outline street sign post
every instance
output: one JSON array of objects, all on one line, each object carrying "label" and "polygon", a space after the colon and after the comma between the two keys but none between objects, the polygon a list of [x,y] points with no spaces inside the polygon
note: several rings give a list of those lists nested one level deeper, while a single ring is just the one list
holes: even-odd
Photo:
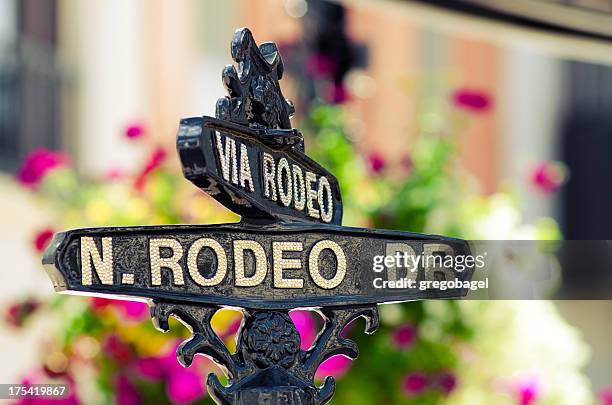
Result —
[{"label": "street sign post", "polygon": [[[208,375],[207,386],[212,397],[220,404],[272,403],[321,404],[330,401],[336,386],[333,378],[328,376],[320,387],[314,384],[314,375],[320,363],[335,355],[357,358],[357,344],[339,335],[345,326],[358,317],[366,318],[366,333],[373,333],[378,326],[377,304],[431,298],[459,298],[467,293],[464,283],[470,281],[475,264],[452,266],[471,253],[466,242],[457,239],[396,231],[342,227],[342,201],[336,177],[305,155],[302,134],[289,126],[293,105],[283,97],[278,81],[282,77],[283,65],[276,44],[267,43],[257,46],[248,28],[235,32],[230,50],[239,70],[229,64],[223,71],[223,81],[230,95],[217,101],[216,117],[187,118],[181,121],[176,144],[186,178],[243,218],[235,224],[97,228],[73,230],[56,234],[42,261],[56,291],[149,300],[154,325],[167,332],[169,316],[174,316],[189,326],[194,335],[180,346],[176,354],[183,365],[190,365],[195,354],[207,355],[223,367],[230,381],[223,386],[215,374]],[[237,337],[237,351],[231,354],[209,325],[212,317],[222,307],[242,308],[244,319]],[[300,350],[300,337],[288,314],[297,307],[317,310],[326,322],[309,350]],[[454,281],[450,288],[422,288],[424,282]]]}]

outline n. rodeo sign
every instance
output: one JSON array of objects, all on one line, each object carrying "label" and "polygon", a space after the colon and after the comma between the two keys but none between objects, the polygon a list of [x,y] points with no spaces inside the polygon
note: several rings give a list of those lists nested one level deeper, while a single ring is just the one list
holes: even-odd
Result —
[{"label": "n. rodeo sign", "polygon": [[[282,77],[283,64],[275,43],[256,44],[248,28],[235,32],[230,50],[241,71],[229,64],[223,71],[223,82],[229,95],[217,101],[216,117],[189,118],[181,121],[176,143],[185,177],[227,207],[242,216],[242,221],[234,224],[99,228],[73,230],[56,234],[42,261],[56,291],[149,300],[154,323],[160,330],[169,330],[168,317],[174,315],[189,326],[194,336],[179,347],[176,355],[185,366],[190,364],[195,354],[204,354],[223,366],[230,383],[225,385],[212,373],[206,382],[210,395],[221,404],[274,403],[321,404],[329,401],[335,389],[334,379],[328,376],[320,387],[313,382],[318,365],[335,354],[355,359],[358,353],[355,343],[339,335],[343,328],[357,317],[367,318],[366,333],[375,332],[378,322],[376,304],[430,298],[452,298],[464,296],[474,268],[463,260],[461,269],[442,265],[449,259],[469,257],[470,249],[464,241],[445,237],[384,230],[341,227],[342,203],[338,182],[333,175],[305,155],[302,134],[289,125],[294,106],[283,97],[278,81]],[[209,325],[213,314],[222,307],[241,308],[244,316],[235,353],[230,353]],[[300,350],[300,337],[287,312],[295,308],[315,308],[326,322],[310,349]],[[439,257],[434,261],[420,260],[410,269],[390,265],[394,257]],[[455,289],[423,289],[410,287],[411,281],[454,282]],[[381,257],[392,259],[381,268]]]}]

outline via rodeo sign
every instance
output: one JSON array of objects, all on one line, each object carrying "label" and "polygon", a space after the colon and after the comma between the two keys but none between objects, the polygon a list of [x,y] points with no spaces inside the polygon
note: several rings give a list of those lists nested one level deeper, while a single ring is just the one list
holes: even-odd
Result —
[{"label": "via rodeo sign", "polygon": [[[222,385],[215,374],[208,375],[208,391],[219,404],[275,403],[320,404],[330,401],[336,386],[331,376],[320,387],[314,384],[314,373],[324,360],[338,354],[354,359],[358,353],[356,343],[338,336],[346,324],[359,317],[366,317],[368,334],[378,328],[377,304],[431,298],[457,298],[467,294],[467,288],[419,290],[400,283],[402,279],[470,281],[474,266],[459,272],[441,266],[441,262],[422,263],[413,271],[387,266],[384,271],[373,271],[376,257],[400,255],[452,257],[471,253],[465,241],[443,237],[384,230],[341,227],[342,207],[340,191],[336,177],[305,155],[302,134],[289,125],[294,106],[284,98],[278,83],[283,73],[283,63],[275,43],[256,44],[249,29],[236,30],[231,45],[232,58],[242,69],[228,65],[221,76],[229,95],[218,100],[215,117],[182,119],[176,143],[186,178],[243,218],[239,223],[216,225],[193,225],[78,229],[56,234],[42,261],[56,291],[148,299],[154,324],[161,330],[168,330],[168,317],[173,315],[190,327],[194,336],[179,347],[176,355],[185,366],[199,353],[210,357],[226,370],[230,385]],[[210,327],[210,319],[222,307],[242,308],[244,318],[237,340],[237,351],[231,354]],[[314,308],[325,318],[325,326],[310,349],[300,350],[300,337],[287,312],[296,308]]]}]

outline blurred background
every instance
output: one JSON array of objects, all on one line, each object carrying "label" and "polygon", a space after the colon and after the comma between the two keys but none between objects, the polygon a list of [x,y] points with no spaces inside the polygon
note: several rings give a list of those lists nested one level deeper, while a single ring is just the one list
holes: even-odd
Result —
[{"label": "blurred background", "polygon": [[[225,2],[150,0],[0,0],[0,248],[6,264],[0,274],[0,305],[5,317],[0,329],[0,383],[65,381],[74,389],[67,403],[209,403],[203,384],[206,373],[219,370],[205,359],[184,370],[174,360],[173,349],[188,332],[177,323],[169,336],[155,331],[142,304],[54,295],[39,259],[53,232],[72,227],[139,224],[227,222],[237,218],[182,179],[174,145],[179,118],[214,114],[215,101],[224,94],[220,69],[231,61],[228,47],[235,28],[249,26],[257,42],[275,41],[281,50],[287,74],[281,82],[284,94],[297,104],[293,125],[305,133],[307,152],[339,177],[346,209],[344,224],[446,234],[471,239],[606,239],[612,226],[612,195],[608,176],[612,171],[612,64],[611,1],[605,0],[554,2],[523,0],[515,2],[435,1],[435,5],[417,1],[230,0]],[[318,371],[340,379],[334,403],[485,404],[612,404],[611,301],[438,301],[382,306],[380,332],[362,337],[362,323],[346,331],[361,345],[360,359],[353,364],[344,358],[332,358]],[[611,279],[593,287],[588,266],[568,263],[549,286],[556,296],[599,288],[610,292]],[[300,310],[292,314],[307,349],[322,321],[315,314]],[[223,310],[214,321],[220,335],[231,348],[241,315]]]}]

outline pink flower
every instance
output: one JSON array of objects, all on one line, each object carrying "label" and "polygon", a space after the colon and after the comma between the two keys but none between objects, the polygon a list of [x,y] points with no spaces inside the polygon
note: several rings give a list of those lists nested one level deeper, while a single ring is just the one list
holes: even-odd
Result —
[{"label": "pink flower", "polygon": [[102,310],[108,307],[115,308],[126,320],[139,321],[146,319],[149,315],[149,308],[147,304],[142,302],[110,299],[99,297],[94,297],[90,300],[93,311]]},{"label": "pink flower", "polygon": [[69,165],[69,159],[67,155],[61,152],[58,152],[45,149],[36,149],[27,155],[16,175],[17,180],[23,185],[30,188],[36,188],[47,174],[55,169]]},{"label": "pink flower", "polygon": [[166,390],[168,397],[173,403],[182,405],[184,404],[188,404],[202,397],[205,393],[204,380],[202,376],[190,370],[181,367],[180,369],[174,369],[168,374]]},{"label": "pink flower", "polygon": [[612,405],[612,387],[608,388],[606,388],[601,390],[598,394],[598,397],[601,403],[601,405]]},{"label": "pink flower", "polygon": [[138,321],[143,320],[149,317],[150,312],[149,307],[146,303],[134,301],[130,301],[118,300],[117,307],[120,308],[121,312],[125,317],[126,319]]},{"label": "pink flower", "polygon": [[38,231],[34,238],[33,243],[35,249],[38,253],[42,253],[46,248],[51,241],[53,237],[54,233],[53,229],[49,228],[45,228]]},{"label": "pink flower", "polygon": [[489,96],[483,92],[464,88],[456,90],[452,95],[452,100],[455,106],[461,109],[465,109],[474,112],[481,112],[485,111],[489,108],[492,103]]},{"label": "pink flower", "polygon": [[377,152],[371,152],[367,157],[367,162],[371,171],[376,174],[380,173],[384,169],[386,165],[386,161],[383,155]]},{"label": "pink flower", "polygon": [[539,392],[539,388],[536,379],[531,379],[520,383],[517,390],[518,401],[516,402],[520,405],[532,405],[536,400],[538,396]]},{"label": "pink flower", "polygon": [[136,178],[134,185],[138,191],[142,191],[146,182],[148,175],[161,165],[164,161],[166,159],[167,153],[163,148],[157,146],[150,155],[145,165],[141,171]]},{"label": "pink flower", "polygon": [[441,391],[447,394],[451,393],[455,389],[457,385],[457,379],[455,375],[449,372],[445,372],[437,376],[437,385],[440,387]]},{"label": "pink flower", "polygon": [[391,341],[394,347],[399,350],[403,350],[407,349],[412,346],[416,338],[416,333],[415,328],[407,324],[399,326],[392,332],[391,337]]},{"label": "pink flower", "polygon": [[104,180],[111,182],[119,180],[123,177],[124,177],[125,173],[123,169],[116,167],[108,169],[104,174],[103,177]]},{"label": "pink flower", "polygon": [[317,333],[316,324],[315,320],[312,315],[309,311],[297,310],[298,311],[293,311],[289,314],[292,320],[300,335],[301,341],[301,350],[308,350],[313,343]]},{"label": "pink flower", "polygon": [[536,167],[531,176],[532,184],[538,189],[546,194],[552,193],[559,189],[565,179],[565,175],[563,166],[556,162],[541,162]]},{"label": "pink flower", "polygon": [[336,378],[342,377],[349,369],[353,361],[344,356],[340,355],[335,355],[324,361],[319,367],[316,372],[316,378],[321,379],[325,378],[327,376],[332,376]]},{"label": "pink flower", "polygon": [[412,373],[405,376],[402,382],[402,388],[404,393],[408,396],[420,395],[426,388],[428,384],[428,379],[424,374],[418,373]]},{"label": "pink flower", "polygon": [[137,359],[135,364],[136,370],[140,376],[147,380],[156,381],[161,380],[164,376],[165,372],[164,365],[160,358],[154,357],[149,357],[145,358],[141,358]]},{"label": "pink flower", "polygon": [[115,385],[116,401],[117,405],[138,405],[142,403],[138,392],[135,387],[124,374],[119,374],[116,379]]},{"label": "pink flower", "polygon": [[166,379],[166,390],[169,398],[173,403],[182,405],[190,403],[202,397],[205,392],[204,377],[198,372],[199,368],[198,362],[206,360],[201,356],[196,356],[192,365],[186,368],[180,365],[176,357],[176,351],[179,344],[177,341],[168,352],[159,357],[142,358],[136,361],[136,370],[142,378],[152,381],[158,381],[162,379]]},{"label": "pink flower", "polygon": [[125,129],[124,134],[126,138],[131,139],[135,139],[140,138],[146,134],[146,126],[141,122],[135,122],[128,125]]}]

